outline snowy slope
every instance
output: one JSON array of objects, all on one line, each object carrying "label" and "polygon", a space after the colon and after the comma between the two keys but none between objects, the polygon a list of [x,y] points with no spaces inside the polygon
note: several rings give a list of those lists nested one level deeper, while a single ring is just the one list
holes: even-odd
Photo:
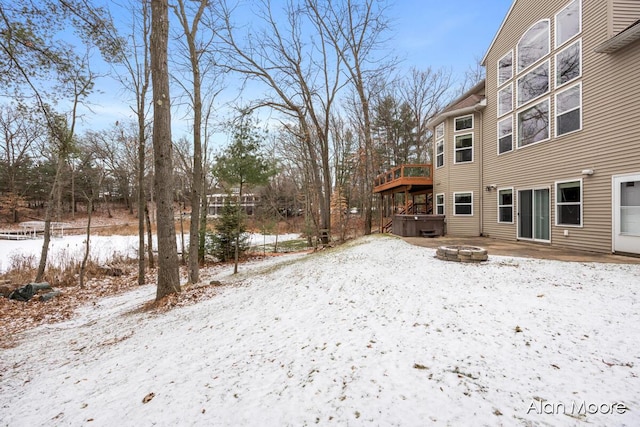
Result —
[{"label": "snowy slope", "polygon": [[367,237],[342,247],[308,255],[290,255],[242,266],[236,277],[228,269],[203,271],[203,278],[230,284],[208,301],[157,315],[135,311],[156,294],[153,285],[83,308],[72,321],[41,327],[26,334],[20,345],[0,352],[0,426],[84,425],[103,426],[245,426],[358,425],[409,426],[432,425],[640,425],[640,266],[573,263],[493,256],[480,266],[435,260],[433,249],[415,247],[392,237]]}]

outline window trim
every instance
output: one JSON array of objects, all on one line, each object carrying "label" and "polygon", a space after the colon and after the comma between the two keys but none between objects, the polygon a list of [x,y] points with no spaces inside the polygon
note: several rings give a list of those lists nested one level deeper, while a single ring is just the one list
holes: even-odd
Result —
[{"label": "window trim", "polygon": [[[453,121],[454,125],[454,133],[459,132],[466,132],[474,129],[474,114],[468,114],[461,116],[455,117]],[[471,128],[457,129],[457,120],[461,119],[465,119],[467,118],[470,117],[471,119]]]},{"label": "window trim", "polygon": [[[554,94],[554,137],[556,138],[561,137],[575,133],[581,131],[583,128],[583,111],[582,86],[582,82],[578,82],[578,83],[571,86],[567,87],[560,91],[559,91]],[[558,111],[558,105],[557,96],[577,87],[580,95],[580,102],[579,106],[563,112],[560,114],[565,114],[575,110],[579,109],[580,124],[579,128],[562,134],[558,134],[559,127],[557,121],[559,116]]]},{"label": "window trim", "polygon": [[[435,196],[435,202],[436,212],[435,210],[436,215],[446,215],[445,204],[446,200],[445,193],[437,193]],[[442,206],[442,214],[438,214],[438,207],[441,206]],[[442,202],[440,205],[438,202],[438,197],[441,196],[442,196]]]},{"label": "window trim", "polygon": [[[555,181],[554,186],[555,195],[554,199],[555,215],[555,227],[578,228],[584,228],[584,183],[582,178],[578,178],[576,179],[571,179],[565,180]],[[580,186],[580,199],[579,203],[572,202],[568,202],[564,203],[558,202],[558,197],[560,193],[558,189],[558,185],[565,183],[571,183],[574,182],[579,182]],[[579,205],[580,209],[580,224],[567,224],[559,223],[559,207],[566,205]]]},{"label": "window trim", "polygon": [[[496,127],[497,137],[497,154],[498,156],[506,154],[514,151],[514,134],[515,134],[514,130],[513,115],[509,115],[509,116],[497,121]],[[512,121],[511,122],[511,149],[507,151],[500,152],[500,138],[501,140],[500,131],[500,123],[508,120]]]},{"label": "window trim", "polygon": [[[474,132],[467,132],[466,133],[462,133],[454,135],[453,148],[454,152],[453,153],[453,164],[466,164],[475,162],[474,161]],[[471,146],[469,147],[458,148],[456,145],[457,141],[457,138],[461,137],[465,137],[467,136],[471,136]],[[456,155],[458,151],[465,151],[470,149],[471,153],[471,160],[467,161],[457,161],[457,157]]]},{"label": "window trim", "polygon": [[[438,140],[444,138],[445,128],[445,122],[443,121],[435,127],[434,132],[434,139]],[[441,134],[439,137],[438,133],[441,132]]]},{"label": "window trim", "polygon": [[[496,64],[497,70],[497,87],[499,87],[503,85],[513,79],[514,75],[515,63],[514,53],[513,49],[511,49],[500,58],[498,60]],[[501,82],[500,79],[500,64],[508,55],[511,55],[511,73],[509,77],[505,80]]]},{"label": "window trim", "polygon": [[[454,205],[453,214],[455,216],[459,216],[470,217],[474,216],[474,207],[473,209],[474,198],[473,191],[461,191],[459,192],[453,192],[453,207]],[[471,202],[469,203],[456,203],[456,197],[457,195],[461,195],[464,194],[469,194],[471,197]],[[461,205],[465,206],[470,205],[471,209],[471,213],[469,214],[460,214],[456,213],[456,207],[460,205]]]},{"label": "window trim", "polygon": [[[570,84],[574,82],[582,77],[582,67],[583,63],[582,48],[582,38],[578,38],[578,39],[562,48],[562,49],[557,51],[554,56],[554,74],[555,78],[554,81],[554,87],[557,89]],[[579,74],[575,77],[568,81],[563,83],[558,83],[559,71],[559,67],[558,56],[576,44],[579,44]]]},{"label": "window trim", "polygon": [[[503,188],[499,188],[495,191],[497,191],[497,216],[496,220],[498,224],[514,224],[515,200],[515,191],[514,187],[505,187]],[[503,191],[507,191],[507,190],[511,191],[512,200],[510,205],[500,205],[500,192]],[[500,221],[500,208],[511,206],[511,221]]]},{"label": "window trim", "polygon": [[[444,138],[437,141],[436,142],[434,146],[435,150],[436,168],[437,169],[441,168],[445,166],[445,152],[446,152],[444,143],[445,139]],[[441,154],[442,158],[442,164],[438,166],[438,158]],[[440,155],[438,152],[438,146],[441,145],[442,147],[442,152]]]},{"label": "window trim", "polygon": [[[543,142],[548,141],[552,138],[552,133],[550,128],[551,124],[551,105],[550,96],[540,100],[536,103],[521,109],[516,114],[515,124],[516,128],[516,137],[515,146],[517,150],[536,145]],[[534,142],[524,145],[520,145],[520,128],[518,119],[519,115],[532,108],[536,105],[544,102],[548,102],[548,122],[549,130],[547,138]]]},{"label": "window trim", "polygon": [[[519,75],[526,72],[529,69],[533,67],[544,58],[548,56],[551,52],[551,24],[550,19],[546,18],[538,21],[534,23],[525,30],[517,41],[515,50],[516,52],[515,63],[515,75]],[[548,27],[547,48],[547,52],[535,61],[530,64],[526,67],[519,71],[520,60],[519,62],[519,46],[524,36],[536,25],[541,22],[547,22]]]},{"label": "window trim", "polygon": [[[516,80],[516,101],[515,99],[516,109],[520,109],[532,103],[537,103],[536,100],[550,93],[552,89],[551,72],[551,67],[550,58],[548,58],[526,72],[521,74]],[[520,104],[520,87],[520,81],[530,74],[537,68],[542,66],[546,64],[548,71],[547,78],[547,82],[548,90]]]},{"label": "window trim", "polygon": [[[513,82],[510,82],[510,83],[506,85],[502,88],[498,90],[497,95],[497,116],[498,118],[510,113],[514,110],[513,93]],[[500,93],[505,91],[507,90],[509,89],[511,90],[511,94],[510,96],[511,100],[510,105],[510,109],[506,111],[500,111],[501,101],[500,97]]]},{"label": "window trim", "polygon": [[[556,49],[566,44],[571,42],[574,38],[582,33],[582,0],[571,0],[564,5],[554,16],[554,45],[555,49]],[[578,1],[578,32],[563,42],[558,45],[558,27],[559,29],[558,20],[558,16],[568,8],[574,1]]]}]

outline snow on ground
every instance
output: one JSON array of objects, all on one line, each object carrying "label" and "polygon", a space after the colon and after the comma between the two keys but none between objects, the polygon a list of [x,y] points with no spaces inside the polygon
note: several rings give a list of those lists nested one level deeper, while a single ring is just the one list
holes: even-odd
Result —
[{"label": "snow on ground", "polygon": [[154,286],[146,286],[80,310],[72,321],[40,327],[26,333],[17,347],[0,351],[0,424],[10,426],[89,425],[98,426],[229,426],[380,425],[384,426],[545,425],[640,425],[640,268],[636,265],[577,263],[493,256],[481,265],[451,263],[434,259],[434,250],[410,245],[397,238],[371,236],[340,247],[312,254],[274,257],[262,262],[243,265],[235,277],[228,268],[202,271],[203,281],[219,280],[227,284],[210,300],[157,315],[136,310],[156,295]]},{"label": "snow on ground", "polygon": [[[90,236],[90,257],[101,264],[115,257],[137,257],[138,235],[122,236],[114,235],[112,236]],[[85,250],[86,235],[68,235],[64,237],[51,239],[48,258],[51,265],[64,265],[73,260],[78,262],[82,260]],[[12,265],[12,258],[18,257],[32,256],[36,266],[39,259],[43,243],[43,239],[14,241],[0,239],[0,273],[5,272]],[[276,236],[250,233],[248,243],[253,246],[275,243]],[[298,238],[299,234],[285,234],[277,236],[279,242]],[[181,247],[181,238],[178,234],[177,238],[178,248]],[[185,246],[189,241],[189,236],[185,234]],[[154,235],[154,246],[156,245]]]}]

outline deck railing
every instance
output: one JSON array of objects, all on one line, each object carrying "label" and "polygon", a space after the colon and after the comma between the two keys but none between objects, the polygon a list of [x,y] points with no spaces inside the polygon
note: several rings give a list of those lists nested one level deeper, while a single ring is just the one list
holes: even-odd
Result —
[{"label": "deck railing", "polygon": [[374,187],[386,185],[405,178],[426,178],[431,179],[431,174],[432,164],[404,164],[395,167],[392,169],[378,175],[374,181]]}]

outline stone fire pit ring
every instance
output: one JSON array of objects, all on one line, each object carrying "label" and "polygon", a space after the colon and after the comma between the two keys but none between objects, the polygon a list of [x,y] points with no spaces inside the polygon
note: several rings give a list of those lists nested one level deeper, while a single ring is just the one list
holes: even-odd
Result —
[{"label": "stone fire pit ring", "polygon": [[469,263],[479,263],[488,260],[488,255],[487,250],[483,248],[475,246],[459,245],[450,245],[446,246],[441,246],[437,248],[436,255],[437,258],[442,260]]}]

